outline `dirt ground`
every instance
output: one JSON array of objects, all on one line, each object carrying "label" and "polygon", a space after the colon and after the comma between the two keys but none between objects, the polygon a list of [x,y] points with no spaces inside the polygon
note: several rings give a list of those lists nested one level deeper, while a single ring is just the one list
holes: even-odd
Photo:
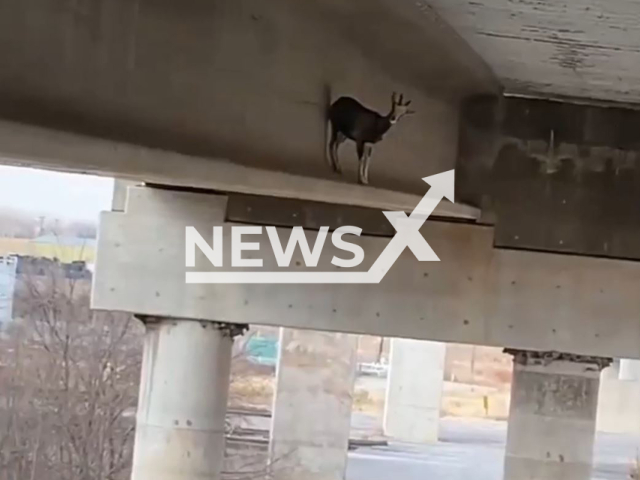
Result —
[{"label": "dirt ground", "polygon": [[[505,354],[498,348],[448,344],[446,353],[442,403],[442,416],[473,418],[504,419],[508,417],[511,375],[511,357]],[[248,362],[239,360],[233,369],[235,373],[231,386],[231,405],[267,409],[271,409],[275,380],[273,369],[251,366]],[[381,417],[384,410],[386,378],[358,376],[354,391],[354,411]],[[359,344],[359,361],[369,362],[376,361],[379,355],[384,363],[388,357],[388,338],[380,348],[380,337],[361,337]]]},{"label": "dirt ground", "polygon": [[499,348],[467,345],[448,344],[445,362],[445,385],[443,391],[442,414],[450,416],[480,418],[503,419],[508,418],[508,414],[512,372],[512,359]]}]

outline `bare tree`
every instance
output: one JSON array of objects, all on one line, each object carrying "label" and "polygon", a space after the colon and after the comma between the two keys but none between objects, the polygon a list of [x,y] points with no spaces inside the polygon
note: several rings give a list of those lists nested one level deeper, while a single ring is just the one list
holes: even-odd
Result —
[{"label": "bare tree", "polygon": [[53,264],[43,275],[26,274],[19,280],[15,309],[18,318],[0,341],[0,480],[33,480],[45,477],[50,480],[118,480],[128,478],[131,458],[135,421],[129,414],[136,407],[141,354],[141,326],[128,315],[91,311],[89,307],[89,281],[64,279],[64,270]]},{"label": "bare tree", "polygon": [[[127,480],[130,476],[142,352],[143,325],[130,316],[118,313],[92,311],[89,306],[90,281],[81,276],[68,279],[68,270],[55,261],[33,259],[24,263],[17,285],[14,309],[16,319],[5,332],[0,332],[0,480]],[[233,480],[251,480],[266,477],[277,465],[268,465],[265,446],[258,453],[249,445],[228,449],[223,478]],[[236,340],[233,352],[232,386],[253,372],[246,349],[251,333]],[[231,394],[230,402],[240,407],[243,403],[244,397]],[[228,435],[234,432],[232,424],[227,422]]]}]

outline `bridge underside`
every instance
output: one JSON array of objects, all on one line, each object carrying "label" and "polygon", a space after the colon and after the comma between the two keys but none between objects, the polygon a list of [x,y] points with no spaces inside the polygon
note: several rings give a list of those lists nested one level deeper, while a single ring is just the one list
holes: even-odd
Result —
[{"label": "bridge underside", "polygon": [[[636,307],[623,286],[635,263],[507,251],[494,248],[630,260],[640,259],[638,161],[640,142],[635,134],[640,115],[633,107],[638,50],[631,45],[625,26],[640,14],[635,3],[620,0],[597,6],[585,1],[535,7],[498,0],[442,2],[313,0],[309,2],[236,0],[58,2],[54,0],[28,0],[18,3],[0,0],[0,157],[10,163],[110,175],[193,192],[259,197],[251,222],[261,224],[277,221],[278,198],[304,202],[334,204],[329,215],[369,228],[376,210],[412,210],[426,189],[422,177],[456,168],[456,205],[444,201],[434,213],[442,220],[470,223],[448,226],[441,238],[445,251],[452,251],[462,230],[466,242],[473,238],[473,257],[459,274],[486,279],[494,301],[471,314],[480,290],[459,289],[457,281],[431,294],[462,297],[471,310],[449,321],[445,312],[428,335],[434,338],[523,346],[526,334],[488,327],[491,322],[510,325],[508,304],[528,312],[520,316],[521,332],[552,330],[549,346],[585,352],[602,345],[604,333],[595,327],[576,349],[562,341],[580,326],[617,317],[622,322],[614,334],[604,335],[628,345]],[[355,185],[357,161],[353,144],[345,143],[340,153],[345,172],[339,177],[326,161],[327,107],[334,98],[349,94],[384,114],[394,90],[412,99],[416,115],[402,119],[374,149],[369,187]],[[531,267],[541,277],[539,298],[552,298],[567,314],[535,316],[521,288],[503,288],[504,272],[528,272]],[[617,315],[589,314],[571,302],[585,290],[602,288],[599,273],[586,283],[574,272],[602,272],[622,285],[595,306],[620,305]],[[400,325],[379,330],[369,319],[353,331],[409,335]],[[555,292],[554,275],[566,271],[572,294]],[[632,357],[640,350],[634,343],[620,349]],[[305,226],[315,228],[321,221],[310,215]],[[560,97],[580,97],[583,104],[560,101]],[[614,106],[595,105],[594,101],[625,101]],[[440,335],[462,320],[470,324]],[[373,234],[385,234],[378,217]],[[474,324],[481,335],[465,336]],[[320,318],[312,326],[332,328]],[[512,94],[557,98],[521,98]]]},{"label": "bridge underside", "polygon": [[[640,51],[634,33],[640,17],[640,4],[632,0],[536,2],[501,0],[79,0],[0,0],[0,160],[5,163],[113,176],[147,185],[129,188],[126,202],[102,217],[93,299],[94,307],[134,312],[147,326],[133,472],[133,480],[187,480],[220,477],[232,337],[242,333],[244,322],[307,329],[282,331],[270,454],[284,455],[296,478],[339,480],[344,477],[356,345],[349,335],[309,332],[319,330],[514,347],[515,371],[504,479],[589,480],[600,370],[614,357],[640,358],[640,304],[635,287],[640,279],[640,190],[639,153]],[[217,225],[277,225],[283,241],[297,224],[307,227],[312,240],[320,226],[358,225],[364,230],[359,242],[366,253],[365,268],[382,250],[393,233],[381,210],[412,211],[425,192],[423,177],[456,169],[456,204],[442,202],[421,231],[443,261],[420,264],[407,249],[379,285],[185,285],[185,226],[195,226],[203,234]],[[386,114],[395,90],[411,100],[415,115],[400,120],[374,148],[369,186],[356,185],[357,159],[351,142],[341,147],[342,177],[332,171],[326,159],[328,105],[341,95],[353,96],[369,107]],[[442,348],[398,341],[395,388],[409,377],[426,404],[414,410],[411,398],[396,398],[385,422],[395,429],[433,425],[438,396],[414,373],[416,362],[432,369],[424,379],[441,378]],[[276,266],[264,236],[257,236],[266,265]],[[319,264],[330,269],[331,249],[327,248]],[[211,266],[198,256],[196,268],[209,270]],[[275,480],[290,480],[286,473],[270,472]],[[303,264],[296,252],[290,270]],[[412,438],[436,438],[419,431]]]},{"label": "bridge underside", "polygon": [[640,8],[633,0],[616,0],[605,2],[591,0],[525,1],[497,0],[430,0],[430,4],[487,62],[499,78],[507,93],[525,96],[563,98],[583,102],[611,102],[640,104],[640,51],[633,32],[640,19]]}]

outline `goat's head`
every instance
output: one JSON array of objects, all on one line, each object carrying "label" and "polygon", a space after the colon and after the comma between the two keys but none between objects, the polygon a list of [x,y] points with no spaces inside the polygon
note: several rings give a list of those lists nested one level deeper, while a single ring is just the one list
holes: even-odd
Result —
[{"label": "goat's head", "polygon": [[392,95],[392,104],[391,111],[389,115],[389,120],[392,125],[399,121],[402,117],[406,115],[410,115],[416,112],[408,108],[411,103],[411,99],[405,102],[402,93],[398,96],[395,91]]}]

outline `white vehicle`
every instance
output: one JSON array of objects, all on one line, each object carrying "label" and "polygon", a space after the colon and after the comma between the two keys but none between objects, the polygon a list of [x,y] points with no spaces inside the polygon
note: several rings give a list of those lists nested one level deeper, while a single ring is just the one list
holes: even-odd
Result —
[{"label": "white vehicle", "polygon": [[386,377],[388,373],[388,365],[379,363],[359,363],[358,366],[358,373],[361,375],[368,375],[380,377]]}]

